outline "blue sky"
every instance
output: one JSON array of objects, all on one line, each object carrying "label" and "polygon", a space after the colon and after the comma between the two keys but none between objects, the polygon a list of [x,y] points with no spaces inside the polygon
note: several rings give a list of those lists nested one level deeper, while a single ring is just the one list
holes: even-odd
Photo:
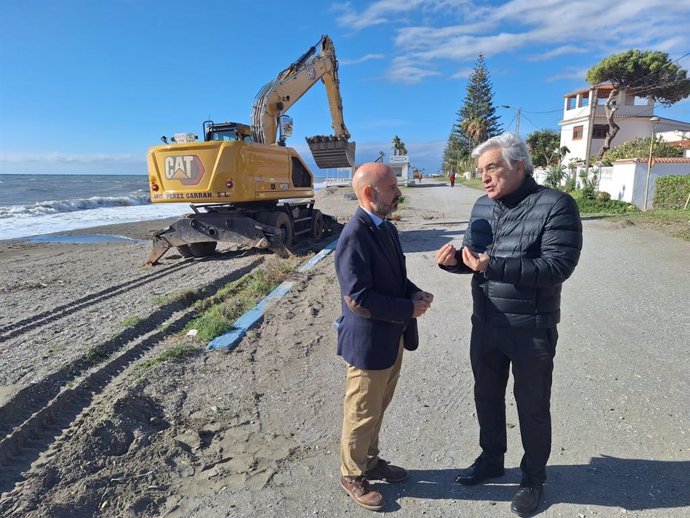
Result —
[{"label": "blue sky", "polygon": [[[107,173],[146,174],[146,148],[160,143],[160,136],[189,131],[199,133],[204,119],[248,122],[252,102],[259,89],[327,33],[333,39],[338,57],[345,121],[357,144],[357,161],[375,160],[380,149],[389,155],[394,134],[405,141],[412,163],[430,173],[440,168],[442,151],[465,94],[467,78],[480,52],[484,53],[494,87],[494,104],[522,108],[521,136],[542,128],[558,129],[563,107],[563,94],[585,87],[585,72],[605,56],[631,48],[664,51],[690,71],[690,48],[690,0],[637,0],[614,3],[571,0],[519,0],[500,2],[453,0],[393,0],[340,2],[230,1],[87,0],[35,1],[0,0],[0,173]],[[325,88],[317,83],[288,113],[294,118],[294,134],[288,144],[299,149],[317,175],[303,137],[331,132]],[[667,109],[657,108],[657,115],[690,122],[690,99]],[[498,108],[505,130],[515,130],[515,109]]]}]

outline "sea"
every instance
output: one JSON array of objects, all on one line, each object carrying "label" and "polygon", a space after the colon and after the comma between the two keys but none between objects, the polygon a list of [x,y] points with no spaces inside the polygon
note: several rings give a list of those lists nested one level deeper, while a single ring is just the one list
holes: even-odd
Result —
[{"label": "sea", "polygon": [[[15,239],[106,225],[178,217],[191,211],[189,203],[151,203],[148,188],[148,177],[144,175],[19,174],[0,174],[0,240]],[[315,190],[325,187],[325,178],[315,177]]]}]

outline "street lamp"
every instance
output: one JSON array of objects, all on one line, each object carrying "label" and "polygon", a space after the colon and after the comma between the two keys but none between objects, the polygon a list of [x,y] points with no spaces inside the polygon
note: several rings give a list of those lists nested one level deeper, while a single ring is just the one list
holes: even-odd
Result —
[{"label": "street lamp", "polygon": [[516,110],[516,130],[515,132],[519,139],[520,133],[520,126],[521,108],[515,108],[511,106],[507,105],[501,105],[503,108]]},{"label": "street lamp", "polygon": [[646,179],[645,192],[645,196],[643,206],[643,210],[647,210],[648,206],[648,198],[650,178],[651,174],[652,160],[653,149],[655,138],[655,131],[656,127],[660,120],[660,117],[654,116],[649,119],[651,131],[651,137],[649,155]]}]

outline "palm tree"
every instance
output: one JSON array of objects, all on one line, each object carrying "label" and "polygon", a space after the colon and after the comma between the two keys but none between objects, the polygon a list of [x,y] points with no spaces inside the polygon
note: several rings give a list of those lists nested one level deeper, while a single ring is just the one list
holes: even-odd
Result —
[{"label": "palm tree", "polygon": [[392,141],[393,153],[396,157],[399,153],[400,148],[402,144],[402,140],[396,135],[395,135]]},{"label": "palm tree", "polygon": [[566,155],[570,153],[569,147],[565,146],[561,146],[558,150],[558,157],[557,155],[558,162],[556,163],[560,164],[563,160]]},{"label": "palm tree", "polygon": [[407,153],[406,147],[403,141],[397,135],[393,137],[392,144],[392,145],[394,153],[395,156],[400,155],[406,155]]},{"label": "palm tree", "polygon": [[469,138],[470,142],[470,148],[472,148],[488,139],[488,121],[484,118],[471,117],[463,120],[462,125],[465,132]]}]

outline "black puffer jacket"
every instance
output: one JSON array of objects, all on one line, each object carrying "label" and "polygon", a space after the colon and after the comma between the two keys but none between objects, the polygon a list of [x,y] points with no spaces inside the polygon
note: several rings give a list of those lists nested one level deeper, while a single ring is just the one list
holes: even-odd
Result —
[{"label": "black puffer jacket", "polygon": [[[488,269],[483,273],[475,273],[472,280],[472,291],[474,304],[473,319],[496,327],[513,327],[542,328],[555,326],[560,319],[561,284],[572,274],[579,259],[582,243],[582,228],[577,204],[568,194],[538,185],[531,176],[527,176],[520,189],[496,201],[484,196],[478,199],[473,209],[469,225],[462,244],[478,252],[486,251],[490,257]],[[470,269],[463,264],[460,250],[457,254],[458,266],[441,268],[456,273],[471,273]]]}]

